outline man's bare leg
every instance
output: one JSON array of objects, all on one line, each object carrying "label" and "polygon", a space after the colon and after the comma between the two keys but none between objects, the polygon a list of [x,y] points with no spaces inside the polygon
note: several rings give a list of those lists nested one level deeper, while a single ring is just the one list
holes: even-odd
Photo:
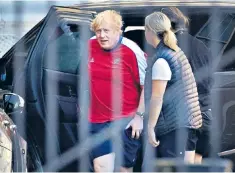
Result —
[{"label": "man's bare leg", "polygon": [[98,157],[93,160],[94,168],[95,172],[114,172],[114,167],[115,157],[115,153],[112,153]]}]

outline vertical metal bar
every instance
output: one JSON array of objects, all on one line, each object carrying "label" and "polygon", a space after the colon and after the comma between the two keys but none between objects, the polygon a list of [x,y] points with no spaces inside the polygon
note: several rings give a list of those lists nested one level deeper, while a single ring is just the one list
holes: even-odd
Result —
[{"label": "vertical metal bar", "polygon": [[[157,148],[153,148],[149,142],[148,139],[148,119],[150,117],[146,117],[144,120],[144,124],[143,139],[142,146],[143,144],[143,162],[142,171],[146,172],[152,172],[156,171],[155,163],[157,162],[156,153]],[[147,42],[145,38],[145,36],[143,36],[144,48],[144,50],[148,55],[147,59],[153,58],[151,57],[154,56],[155,52],[154,48],[151,47]],[[145,17],[153,12],[153,9],[151,8],[147,8],[146,12]],[[144,26],[145,24],[145,19],[144,17],[143,24]],[[145,110],[145,112],[149,112],[149,110]],[[146,0],[146,6],[148,2]],[[147,109],[146,107],[145,109]],[[148,114],[147,116],[149,116]]]},{"label": "vertical metal bar", "polygon": [[[220,143],[221,145],[220,136],[220,130],[219,128],[221,115],[218,115],[219,111],[217,111],[217,108],[221,107],[221,105],[219,105],[220,99],[215,93],[212,93],[212,113],[213,117],[212,126],[210,130],[211,142],[213,145],[213,147],[211,149],[211,156],[212,158],[216,158],[217,156],[217,154],[220,150]],[[221,14],[219,11],[218,7],[214,7],[211,12],[212,17],[213,15],[212,23],[210,27],[210,30],[213,32],[210,32],[212,38],[217,38],[219,37],[214,37],[220,34],[220,29],[215,29],[216,24],[221,20]],[[217,62],[216,56],[217,58],[218,54],[216,53],[219,48],[216,44],[216,43],[212,41],[210,45],[210,49],[212,53],[212,57],[214,57],[215,59],[213,63],[212,71],[214,72],[216,68]]]},{"label": "vertical metal bar", "polygon": [[[175,140],[176,148],[176,160],[175,164],[181,161],[185,158],[183,156],[185,151],[182,151],[182,145],[187,145],[187,141],[185,140],[185,136],[189,136],[188,135],[190,129],[186,128],[180,128],[178,132],[177,130],[176,137],[176,142]],[[189,39],[187,40],[181,36],[177,38],[179,43],[181,43],[183,48],[184,46],[187,50],[187,52],[190,52],[192,48],[187,45],[190,45],[189,40]],[[192,10],[190,9],[191,7],[187,6],[189,7],[184,8],[184,10],[180,9],[185,16],[188,16],[188,11]],[[182,114],[185,114],[187,112],[185,107],[180,107],[177,109],[182,110]],[[184,166],[180,168],[182,172],[186,171],[186,167]],[[182,40],[179,39],[182,38]],[[176,7],[179,8],[181,7]],[[179,34],[181,33],[176,33]],[[186,57],[189,58],[191,57]],[[182,116],[181,114],[180,116]],[[178,45],[179,47],[179,44]]]},{"label": "vertical metal bar", "polygon": [[112,54],[112,79],[111,83],[112,91],[111,98],[112,96],[112,107],[113,115],[112,115],[115,120],[113,122],[114,131],[118,134],[112,137],[113,152],[115,153],[115,169],[118,169],[115,171],[120,171],[120,168],[122,164],[123,160],[122,158],[123,154],[123,147],[121,147],[123,144],[122,137],[121,139],[121,134],[125,129],[121,128],[123,127],[122,121],[117,120],[116,118],[117,116],[121,116],[122,110],[121,112],[122,108],[123,100],[124,100],[122,92],[123,81],[122,74],[122,68],[124,67],[117,68],[114,66],[120,66],[118,65],[122,64],[123,52],[119,51],[118,54]]},{"label": "vertical metal bar", "polygon": [[[78,103],[78,109],[79,107],[78,114],[78,129],[77,127],[78,134],[78,138],[79,144],[85,141],[89,136],[88,115],[89,117],[89,108],[90,104],[89,95],[90,88],[89,90],[89,82],[91,82],[89,79],[88,66],[88,62],[89,44],[85,41],[92,37],[91,36],[89,25],[81,24],[79,30],[79,35],[80,37],[78,45],[80,52],[79,50],[78,58],[82,58],[81,59],[79,66],[79,76],[78,83],[77,83],[79,94]],[[90,164],[90,168],[88,167],[90,162],[89,155],[91,151],[86,149],[87,148],[82,148],[79,150],[84,150],[86,154],[85,153],[81,159],[79,156],[79,171],[86,172],[90,171],[89,169],[93,167]]]},{"label": "vertical metal bar", "polygon": [[[15,50],[18,50],[14,53],[13,62],[13,79],[17,79],[19,76],[19,75],[19,74],[23,74],[23,70],[24,64],[26,59],[25,48],[24,44],[18,44]],[[14,3],[14,20],[13,24],[14,28],[14,35],[17,35],[17,37],[21,37],[23,32],[24,20],[24,2],[20,2],[16,1]],[[17,125],[18,131],[22,137],[23,135],[25,139],[26,137],[26,133],[25,116],[21,115],[19,115],[14,117],[15,124]],[[20,79],[24,82],[21,83],[22,93],[20,93],[23,98],[25,98],[25,85],[24,80],[25,82],[25,77],[26,76],[22,75],[20,77],[23,77]]]},{"label": "vertical metal bar", "polygon": [[[19,77],[18,75],[19,73],[23,74],[23,69],[24,63],[26,58],[24,53],[25,49],[24,44],[21,44],[16,47],[17,52],[14,52],[12,65],[13,63],[13,79],[12,84],[14,84],[14,80],[18,78]],[[12,26],[13,26],[14,35],[15,35],[20,38],[22,35],[24,23],[24,3],[14,2],[14,21]],[[21,136],[23,136],[27,141],[26,133],[25,116],[22,114],[17,114],[17,115],[12,117],[12,118],[14,122],[17,126],[17,133],[15,130],[15,134],[13,137],[13,144],[15,143],[13,150],[13,154],[16,159],[19,159],[20,156],[16,156],[21,153],[16,154],[18,149],[19,151],[18,144],[19,145],[17,136],[18,136],[18,131]],[[22,160],[13,160],[14,165],[13,166],[15,170],[13,171],[22,171],[26,165],[23,164],[25,163],[20,161]],[[23,82],[21,84],[21,93],[16,93],[19,94],[24,98],[25,98],[25,83]],[[25,81],[24,75],[19,76],[23,78],[20,80]]]},{"label": "vertical metal bar", "polygon": [[[55,79],[54,81],[48,81],[51,80],[47,78],[45,79],[46,87],[46,91],[47,95],[45,95],[46,111],[46,122],[46,137],[45,141],[46,147],[46,162],[48,163],[53,162],[53,160],[57,157],[58,141],[58,123],[59,125],[58,118],[58,109],[57,100],[56,96],[59,96],[58,91],[58,87],[56,82],[54,82],[59,80]],[[57,56],[59,56],[57,53],[57,44],[52,44],[52,42],[48,43],[46,44],[48,44],[46,49],[45,50],[45,57],[44,62],[47,64],[51,64],[48,66],[54,66],[54,64],[58,64],[57,60]],[[51,7],[52,4],[49,0],[46,5],[45,3],[45,8]],[[50,33],[46,33],[47,37],[51,37]],[[48,45],[50,45],[50,50],[48,49]],[[55,93],[56,95],[52,95],[52,93]],[[52,26],[54,26],[53,23]],[[51,28],[55,29],[52,27],[51,27]],[[51,24],[50,22],[49,25]]]}]

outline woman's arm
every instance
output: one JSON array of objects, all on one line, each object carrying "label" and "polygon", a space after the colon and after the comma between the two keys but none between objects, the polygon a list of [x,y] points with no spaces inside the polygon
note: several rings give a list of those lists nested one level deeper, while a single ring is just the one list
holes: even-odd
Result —
[{"label": "woman's arm", "polygon": [[162,108],[163,98],[164,94],[166,89],[167,83],[171,78],[171,69],[165,59],[159,58],[155,63],[153,66],[152,73],[152,93],[150,101],[149,119],[148,122],[148,138],[151,145],[152,143],[152,146],[156,147],[159,145],[159,141],[157,141],[155,133],[155,127],[157,123],[158,119],[160,113]]},{"label": "woman's arm", "polygon": [[152,83],[152,94],[150,102],[150,110],[148,124],[148,138],[149,142],[153,147],[157,147],[160,143],[156,138],[155,129],[155,127],[157,123],[159,115],[161,111],[163,100],[163,95],[164,95],[167,83],[167,80],[153,80]]},{"label": "woman's arm", "polygon": [[161,111],[163,100],[163,96],[165,92],[166,86],[168,81],[166,80],[153,80],[152,83],[152,94],[150,102],[150,110],[148,123],[148,127],[151,128],[155,128],[156,125],[158,120],[159,115]]}]

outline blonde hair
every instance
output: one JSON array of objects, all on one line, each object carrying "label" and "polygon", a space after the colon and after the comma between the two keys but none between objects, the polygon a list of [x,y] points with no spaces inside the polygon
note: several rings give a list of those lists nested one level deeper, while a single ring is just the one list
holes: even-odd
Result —
[{"label": "blonde hair", "polygon": [[[176,51],[180,48],[177,45],[177,40],[175,34],[172,32],[171,27],[171,22],[167,16],[164,13],[160,12],[155,12],[149,15],[145,18],[145,26],[151,31],[159,37],[161,38],[159,39],[163,39],[164,44],[175,51]],[[161,33],[163,36],[163,38],[160,37]]]},{"label": "blonde hair", "polygon": [[106,21],[111,22],[113,23],[116,30],[121,32],[121,29],[123,25],[122,16],[117,12],[113,10],[107,10],[99,13],[98,14],[92,22],[90,27],[93,32],[95,32],[99,26],[100,26],[102,22]]}]

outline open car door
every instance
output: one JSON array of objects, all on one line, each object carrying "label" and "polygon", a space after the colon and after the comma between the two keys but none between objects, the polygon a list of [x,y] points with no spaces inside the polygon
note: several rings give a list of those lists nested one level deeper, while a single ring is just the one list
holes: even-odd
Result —
[{"label": "open car door", "polygon": [[[77,130],[80,114],[79,107],[83,106],[82,103],[87,107],[84,100],[79,102],[78,98],[84,98],[77,95],[83,93],[87,94],[87,86],[86,82],[82,83],[79,81],[87,81],[87,79],[86,66],[88,47],[88,41],[91,36],[90,29],[90,23],[94,16],[95,12],[69,7],[63,7],[54,6],[50,10],[44,20],[40,30],[29,52],[22,77],[15,80],[14,87],[14,92],[20,95],[25,99],[26,105],[27,128],[28,138],[35,142],[32,146],[37,146],[38,152],[40,156],[42,165],[46,163],[52,162],[54,158],[76,144],[78,140]],[[75,170],[71,164],[66,166],[71,170]],[[25,81],[25,85],[22,89],[22,81]],[[78,168],[77,163],[73,164]],[[30,160],[33,162],[34,158]],[[69,171],[67,169],[62,171]],[[33,167],[31,171],[35,169]]]}]

